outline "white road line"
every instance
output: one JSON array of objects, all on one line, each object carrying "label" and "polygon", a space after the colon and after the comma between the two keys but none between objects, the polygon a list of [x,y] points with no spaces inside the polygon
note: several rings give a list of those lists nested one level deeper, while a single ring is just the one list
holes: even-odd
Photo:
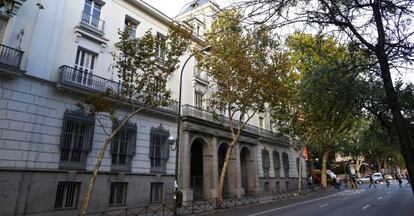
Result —
[{"label": "white road line", "polygon": [[253,214],[247,215],[250,216],[256,216],[269,213],[275,211],[281,210],[287,208],[304,204],[316,201],[321,200],[328,198],[329,198],[336,195],[337,194],[332,194],[327,196],[318,198],[311,200],[309,200],[297,203],[285,206],[277,208],[271,209],[264,211]]},{"label": "white road line", "polygon": [[328,205],[329,204],[324,204],[319,207],[322,208]]},{"label": "white road line", "polygon": [[392,191],[388,191],[387,194],[388,194]]},{"label": "white road line", "polygon": [[381,196],[377,198],[379,199],[377,200],[381,200],[383,197],[383,196]]},{"label": "white road line", "polygon": [[369,205],[369,204],[365,206],[361,209],[365,209],[369,207],[371,205]]},{"label": "white road line", "polygon": [[343,198],[343,200],[345,200],[349,198],[350,197],[347,197]]}]

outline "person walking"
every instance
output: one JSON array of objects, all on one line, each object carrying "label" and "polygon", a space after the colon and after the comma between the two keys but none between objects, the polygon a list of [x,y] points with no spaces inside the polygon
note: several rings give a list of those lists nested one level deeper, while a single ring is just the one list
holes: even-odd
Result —
[{"label": "person walking", "polygon": [[397,174],[396,173],[395,178],[399,183],[399,187],[402,188],[402,181],[399,175]]},{"label": "person walking", "polygon": [[407,181],[406,185],[411,185],[410,178],[408,172],[408,170],[405,175]]},{"label": "person walking", "polygon": [[376,186],[372,175],[371,173],[369,178],[370,180],[370,181],[369,187],[370,189],[372,184],[376,189]]}]

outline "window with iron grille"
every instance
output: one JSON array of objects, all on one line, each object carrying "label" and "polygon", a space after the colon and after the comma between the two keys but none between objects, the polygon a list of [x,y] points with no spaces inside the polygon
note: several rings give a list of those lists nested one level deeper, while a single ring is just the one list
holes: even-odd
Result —
[{"label": "window with iron grille", "polygon": [[149,155],[151,162],[151,172],[161,173],[165,173],[166,171],[166,165],[169,158],[169,146],[167,142],[166,142],[168,138],[170,135],[169,131],[165,129],[161,125],[155,129],[154,126],[151,130],[150,137],[150,150]]},{"label": "window with iron grille", "polygon": [[64,169],[84,169],[85,167],[87,155],[91,150],[92,146],[93,136],[95,121],[93,117],[88,116],[82,112],[76,111],[71,111],[67,110],[64,115],[62,130],[60,142],[60,148],[61,152],[59,168]]},{"label": "window with iron grille", "polygon": [[152,182],[151,185],[150,198],[150,202],[153,203],[162,203],[163,201],[163,186],[164,186],[162,182]]},{"label": "window with iron grille", "polygon": [[109,206],[124,206],[126,205],[127,191],[127,187],[128,183],[126,182],[112,182],[110,187]]},{"label": "window with iron grille", "polygon": [[276,178],[280,177],[280,157],[279,152],[275,151],[273,151],[273,164],[275,176]]},{"label": "window with iron grille", "polygon": [[73,209],[77,207],[78,198],[80,186],[81,182],[59,182],[58,184],[55,202],[55,209]]},{"label": "window with iron grille", "polygon": [[282,157],[283,165],[284,173],[285,177],[289,177],[289,158],[287,153],[285,151],[283,154],[282,152]]},{"label": "window with iron grille", "polygon": [[[136,124],[128,123],[123,126],[115,136],[112,141],[111,146],[111,156],[112,162],[111,167],[112,171],[131,171],[131,166],[132,158],[135,154],[136,142],[137,128]],[[114,122],[114,130],[117,126],[119,122]]]},{"label": "window with iron grille", "polygon": [[269,177],[270,163],[269,153],[268,150],[264,149],[262,151],[262,165],[264,177],[267,178]]}]

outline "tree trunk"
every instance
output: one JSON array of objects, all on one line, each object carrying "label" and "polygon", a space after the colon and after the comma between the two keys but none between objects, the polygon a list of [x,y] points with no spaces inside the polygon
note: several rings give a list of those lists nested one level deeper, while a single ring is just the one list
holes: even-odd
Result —
[{"label": "tree trunk", "polygon": [[228,163],[230,159],[234,145],[237,143],[240,133],[240,131],[238,131],[238,132],[230,144],[229,145],[226,154],[222,169],[219,180],[219,184],[217,194],[217,202],[218,206],[221,206],[222,200],[222,195],[224,188],[224,182],[225,176],[227,172]]},{"label": "tree trunk", "polygon": [[106,151],[108,147],[112,140],[119,131],[131,117],[138,113],[142,109],[138,109],[131,113],[127,115],[127,116],[119,125],[116,129],[112,131],[112,132],[106,140],[101,150],[100,151],[93,170],[92,175],[89,180],[88,186],[86,191],[83,197],[82,203],[80,211],[79,216],[85,216],[85,215],[87,211],[92,193],[95,183],[96,178],[104,157]]},{"label": "tree trunk", "polygon": [[322,159],[321,170],[321,183],[322,187],[326,188],[327,186],[327,177],[326,173],[327,169],[327,164],[329,152],[327,147],[324,147]]},{"label": "tree trunk", "polygon": [[[387,102],[392,112],[393,118],[394,123],[396,127],[402,154],[410,177],[411,182],[414,182],[414,153],[412,145],[410,141],[410,137],[409,126],[406,120],[403,116],[401,112],[401,106],[398,100],[397,95],[392,82],[388,60],[385,51],[381,51],[376,53],[379,61],[384,88],[387,96]],[[412,187],[412,191],[414,194],[414,187]]]},{"label": "tree trunk", "polygon": [[300,158],[301,158],[302,154],[301,153],[299,158],[298,177],[298,191],[299,195],[301,193],[302,185],[302,166]]}]

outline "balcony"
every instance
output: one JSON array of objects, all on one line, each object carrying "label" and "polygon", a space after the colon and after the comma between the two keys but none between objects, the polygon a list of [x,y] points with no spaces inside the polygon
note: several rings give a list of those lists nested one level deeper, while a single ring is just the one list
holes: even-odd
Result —
[{"label": "balcony", "polygon": [[82,12],[80,21],[79,25],[75,27],[75,33],[78,33],[78,36],[81,36],[86,37],[99,43],[107,45],[108,39],[104,38],[104,34],[105,22],[98,17],[92,16],[92,15],[88,13]]},{"label": "balcony", "polygon": [[0,73],[6,75],[19,76],[26,72],[20,69],[20,65],[24,52],[20,50],[7,46],[0,44]]},{"label": "balcony", "polygon": [[[182,105],[182,115],[218,124],[228,125],[228,118],[222,115],[217,115],[190,105]],[[244,131],[252,134],[259,135],[261,140],[268,140],[269,142],[276,143],[280,145],[285,145],[285,146],[289,144],[289,138],[285,136],[281,136],[271,131],[264,129],[259,128],[255,126],[247,124],[244,128]],[[237,127],[237,122],[233,120],[233,127]]]},{"label": "balcony", "polygon": [[[59,68],[59,79],[57,83],[57,87],[61,89],[69,90],[85,94],[90,94],[103,93],[109,89],[116,95],[121,95],[123,87],[121,83],[101,77],[80,69],[75,68],[65,65],[64,65]],[[159,110],[168,111],[171,113],[177,113],[177,106],[175,103],[165,107],[154,108],[154,110]],[[140,103],[138,100],[137,102],[138,106]]]}]

